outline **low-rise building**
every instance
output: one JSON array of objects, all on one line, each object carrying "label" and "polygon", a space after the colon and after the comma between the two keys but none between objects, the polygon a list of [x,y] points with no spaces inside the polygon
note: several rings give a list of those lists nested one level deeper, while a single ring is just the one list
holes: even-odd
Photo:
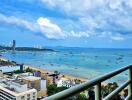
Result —
[{"label": "low-rise building", "polygon": [[46,83],[46,79],[39,77],[34,76],[32,73],[24,73],[20,74],[17,74],[18,79],[22,79],[24,84],[25,82],[27,84],[29,88],[33,88],[37,90],[38,94],[37,95],[38,98],[47,96],[47,92]]},{"label": "low-rise building", "polygon": [[37,90],[32,88],[28,88],[28,85],[24,83],[21,81],[17,81],[13,79],[3,78],[5,77],[0,77],[0,100],[37,100]]},{"label": "low-rise building", "polygon": [[64,86],[68,88],[69,88],[78,84],[80,83],[76,83],[74,80],[70,80],[65,78],[60,78],[62,79],[58,79],[57,83],[57,87],[61,87]]},{"label": "low-rise building", "polygon": [[12,72],[16,70],[20,70],[20,66],[0,66],[0,69],[3,73]]}]

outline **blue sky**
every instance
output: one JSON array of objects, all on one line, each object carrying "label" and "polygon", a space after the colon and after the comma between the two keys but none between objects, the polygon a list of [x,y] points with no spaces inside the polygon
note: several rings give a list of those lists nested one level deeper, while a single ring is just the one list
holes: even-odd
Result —
[{"label": "blue sky", "polygon": [[17,46],[32,46],[38,44],[44,46],[57,46],[80,47],[86,47],[109,48],[132,48],[132,6],[132,0],[1,0],[0,3],[0,44],[9,44],[13,40],[17,40]]}]

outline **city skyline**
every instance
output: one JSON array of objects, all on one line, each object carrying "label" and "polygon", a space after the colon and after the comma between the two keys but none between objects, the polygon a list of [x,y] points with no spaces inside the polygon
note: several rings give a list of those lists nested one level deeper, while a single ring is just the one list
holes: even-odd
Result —
[{"label": "city skyline", "polygon": [[55,46],[78,47],[84,47],[105,48],[132,48],[130,44],[132,41],[132,15],[131,17],[132,11],[132,1],[130,0],[127,1],[123,0],[83,0],[85,1],[80,0],[76,0],[76,4],[73,0],[20,0],[13,1],[5,0],[0,2],[0,26],[1,24],[0,30],[1,44],[8,44],[10,41],[15,40],[17,41],[17,46],[33,46],[37,44],[44,46]]}]

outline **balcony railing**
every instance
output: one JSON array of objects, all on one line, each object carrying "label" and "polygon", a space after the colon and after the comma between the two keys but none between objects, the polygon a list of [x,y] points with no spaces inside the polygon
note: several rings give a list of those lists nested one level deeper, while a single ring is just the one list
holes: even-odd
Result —
[{"label": "balcony railing", "polygon": [[123,72],[128,70],[129,74],[128,75],[128,80],[123,84],[117,88],[112,92],[104,98],[102,99],[105,100],[111,100],[111,98],[119,94],[119,92],[120,92],[125,88],[128,86],[128,95],[125,100],[132,100],[132,65],[130,65],[125,67],[124,67],[117,70],[101,76],[96,78],[92,80],[81,84],[70,88],[68,89],[53,95],[45,98],[44,100],[63,100],[67,98],[75,95],[76,94],[88,89],[89,88],[95,86],[95,100],[102,100],[101,91],[101,84],[102,82],[107,80],[108,79],[113,77]]}]

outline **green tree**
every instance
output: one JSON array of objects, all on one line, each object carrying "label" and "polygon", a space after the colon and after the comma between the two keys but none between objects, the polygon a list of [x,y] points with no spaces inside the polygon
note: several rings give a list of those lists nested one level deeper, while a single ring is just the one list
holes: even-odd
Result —
[{"label": "green tree", "polygon": [[54,71],[54,74],[59,75],[60,73],[58,71]]},{"label": "green tree", "polygon": [[77,98],[77,100],[87,100],[85,93],[80,93]]},{"label": "green tree", "polygon": [[109,94],[113,91],[118,87],[118,84],[115,82],[111,83],[106,84],[108,85],[102,85],[101,89],[102,87],[101,91],[102,90],[101,92],[103,97],[107,96]]},{"label": "green tree", "polygon": [[52,84],[47,87],[47,92],[48,96],[52,95],[59,92],[64,90],[68,88],[66,87],[57,87],[57,85],[56,84]]},{"label": "green tree", "polygon": [[30,73],[35,72],[33,70],[28,67],[28,68],[25,69],[26,72],[32,72]]}]

